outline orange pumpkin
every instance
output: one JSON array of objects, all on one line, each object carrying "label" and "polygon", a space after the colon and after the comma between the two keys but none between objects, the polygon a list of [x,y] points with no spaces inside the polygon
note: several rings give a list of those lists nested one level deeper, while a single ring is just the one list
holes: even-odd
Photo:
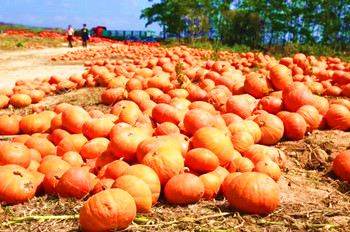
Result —
[{"label": "orange pumpkin", "polygon": [[350,181],[350,165],[349,167],[350,159],[350,150],[346,150],[344,151],[343,151],[338,154],[337,155],[333,161],[333,169],[336,175],[343,181]]},{"label": "orange pumpkin", "polygon": [[194,133],[192,139],[192,143],[194,148],[205,148],[211,151],[218,157],[220,165],[225,165],[230,162],[234,155],[235,150],[229,136],[225,134],[222,130],[212,127],[202,127]]},{"label": "orange pumpkin", "polygon": [[273,87],[277,90],[283,90],[285,87],[293,82],[292,74],[291,70],[284,65],[278,64],[274,66],[273,66],[270,71],[270,77]]},{"label": "orange pumpkin", "polygon": [[81,226],[84,231],[91,232],[98,232],[109,231],[114,229],[118,229],[120,230],[128,227],[136,217],[137,210],[135,202],[133,197],[129,193],[124,190],[120,189],[107,189],[109,190],[102,191],[96,194],[87,200],[83,205],[80,211],[79,220]]},{"label": "orange pumpkin", "polygon": [[228,201],[231,206],[238,210],[249,213],[256,214],[267,214],[273,211],[279,204],[280,198],[279,200],[280,192],[279,187],[272,178],[267,175],[262,173],[252,172],[247,172],[237,176],[231,180],[227,187],[226,192],[226,196]]},{"label": "orange pumpkin", "polygon": [[0,165],[15,164],[22,167],[27,168],[30,164],[31,159],[31,155],[30,151],[24,144],[20,143],[5,143],[0,146]]},{"label": "orange pumpkin", "polygon": [[115,188],[122,189],[126,191],[132,196],[135,201],[137,212],[142,213],[146,213],[150,212],[152,205],[152,194],[149,187],[148,186],[144,181],[136,176],[130,175],[122,175],[116,179],[111,188]]},{"label": "orange pumpkin", "polygon": [[200,200],[203,196],[205,191],[205,187],[203,183],[200,178],[192,174],[188,173],[184,173],[177,175],[173,176],[166,184],[164,188],[164,195],[167,201],[172,204],[177,204],[181,205],[185,204],[194,203]]}]

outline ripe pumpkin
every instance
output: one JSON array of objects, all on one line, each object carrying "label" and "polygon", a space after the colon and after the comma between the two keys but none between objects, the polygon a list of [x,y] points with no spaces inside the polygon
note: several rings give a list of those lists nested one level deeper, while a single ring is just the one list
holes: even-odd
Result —
[{"label": "ripe pumpkin", "polygon": [[13,205],[23,203],[27,201],[33,197],[36,191],[37,187],[35,183],[34,177],[31,172],[18,165],[12,164],[8,165],[0,166],[0,201],[4,201],[7,204]]},{"label": "ripe pumpkin", "polygon": [[50,128],[50,124],[51,120],[43,115],[39,114],[33,114],[29,115],[23,116],[19,123],[20,131],[25,134],[43,133],[48,131]]},{"label": "ripe pumpkin", "polygon": [[258,173],[263,173],[269,176],[275,181],[277,182],[279,179],[281,175],[281,171],[279,167],[276,163],[271,160],[263,160],[256,163],[253,171],[260,172]]},{"label": "ripe pumpkin", "polygon": [[335,158],[333,161],[333,169],[336,175],[343,181],[350,181],[350,150],[346,150],[341,152],[335,157]]},{"label": "ripe pumpkin", "polygon": [[56,145],[57,146],[62,139],[68,135],[70,135],[70,133],[62,129],[58,129],[60,128],[53,130],[50,137],[50,141]]},{"label": "ripe pumpkin", "polygon": [[232,172],[227,175],[223,181],[221,187],[222,193],[226,198],[227,192],[227,188],[231,181],[236,177],[242,174],[241,172]]},{"label": "ripe pumpkin", "polygon": [[56,148],[54,144],[47,139],[45,138],[33,137],[33,136],[27,140],[24,144],[29,148],[35,149],[36,150],[40,153],[41,157],[44,157],[48,155],[56,155]]},{"label": "ripe pumpkin", "polygon": [[49,195],[50,196],[57,195],[57,187],[59,180],[62,176],[68,169],[52,169],[46,173],[43,182],[43,186],[45,193]]},{"label": "ripe pumpkin", "polygon": [[258,73],[250,72],[246,77],[244,84],[244,90],[248,93],[256,98],[262,98],[269,95],[269,93],[273,91],[271,81],[264,76],[264,75]]},{"label": "ripe pumpkin", "polygon": [[247,131],[244,131],[233,134],[230,138],[235,150],[236,150],[241,153],[243,153],[249,146],[254,144],[254,139],[252,135],[248,132]]},{"label": "ripe pumpkin", "polygon": [[98,174],[98,178],[107,178],[115,180],[123,174],[123,173],[130,165],[121,159],[113,161],[112,162],[106,165],[102,168]]},{"label": "ripe pumpkin", "polygon": [[31,159],[31,155],[30,151],[24,144],[20,143],[5,143],[0,146],[0,165],[15,164],[22,167],[27,168],[30,164]]},{"label": "ripe pumpkin", "polygon": [[350,112],[345,106],[337,104],[331,104],[329,107],[329,109],[326,114],[325,117],[327,121],[328,126],[332,129],[336,129],[345,131],[349,129],[350,127]]},{"label": "ripe pumpkin", "polygon": [[197,108],[195,108],[190,110],[184,115],[183,122],[186,131],[189,135],[193,135],[197,130],[203,127],[209,127],[214,125],[216,121],[214,116],[208,111],[203,109]]},{"label": "ripe pumpkin", "polygon": [[88,159],[87,162],[90,160],[91,161],[94,163],[93,165],[95,172],[95,173],[99,173],[103,168],[106,165],[116,160],[118,160],[117,159],[111,151],[110,148],[107,148],[107,150],[103,152],[100,156],[97,157],[97,159]]},{"label": "ripe pumpkin", "polygon": [[111,188],[112,184],[116,181],[113,179],[105,178],[99,179],[97,178],[93,180],[94,184],[95,182],[93,190],[91,192],[92,196],[93,195],[99,192],[104,191]]},{"label": "ripe pumpkin", "polygon": [[262,173],[252,172],[246,172],[236,177],[228,184],[226,192],[226,196],[228,201],[231,206],[238,210],[249,213],[256,214],[267,214],[273,211],[279,204],[280,198],[279,200],[280,192],[279,187],[273,179],[267,175]]},{"label": "ripe pumpkin", "polygon": [[209,172],[201,175],[199,177],[203,183],[204,185],[204,193],[202,197],[202,198],[207,199],[212,199],[217,197],[220,191],[221,185],[221,180],[218,175]]},{"label": "ripe pumpkin", "polygon": [[288,85],[292,83],[293,81],[292,73],[290,69],[284,65],[280,64],[276,64],[270,69],[270,73],[269,74],[273,87],[277,90],[282,90]]},{"label": "ripe pumpkin", "polygon": [[0,94],[0,109],[6,108],[8,106],[10,98],[3,94]]},{"label": "ripe pumpkin", "polygon": [[236,95],[232,96],[227,100],[226,105],[226,112],[229,113],[233,113],[245,119],[252,115],[252,113],[256,106],[256,100],[253,96],[246,94],[242,94],[244,95]]},{"label": "ripe pumpkin", "polygon": [[68,151],[62,156],[62,160],[66,161],[72,167],[81,167],[84,163],[84,162],[80,154],[74,151]]},{"label": "ripe pumpkin", "polygon": [[153,169],[146,165],[140,164],[136,164],[131,166],[126,169],[125,170],[122,175],[133,175],[141,179],[147,184],[151,191],[152,195],[152,205],[154,205],[157,201],[160,195],[161,189],[161,185],[160,180],[157,174]]},{"label": "ripe pumpkin", "polygon": [[287,160],[286,156],[284,152],[277,148],[263,145],[259,144],[255,144],[248,147],[248,148],[243,154],[243,156],[248,158],[255,164],[260,161],[263,160],[271,159],[276,163],[278,164],[280,168],[283,168],[286,164],[286,160]]},{"label": "ripe pumpkin", "polygon": [[200,178],[190,173],[182,173],[184,174],[179,174],[172,177],[166,184],[164,188],[164,195],[167,201],[172,204],[178,204],[180,205],[194,203],[198,201],[202,198],[205,191],[205,186]]},{"label": "ripe pumpkin", "polygon": [[161,104],[158,104],[152,108],[152,118],[158,123],[167,122],[171,122],[175,124],[176,125],[178,125],[181,120],[182,120],[181,115],[178,110],[174,107],[170,105],[163,103],[159,103]]},{"label": "ripe pumpkin", "polygon": [[151,151],[156,149],[161,146],[170,146],[177,149],[182,153],[182,148],[180,142],[175,139],[174,137],[170,136],[162,135],[164,136],[155,136],[147,138],[140,142],[137,148],[136,154],[138,162],[142,163],[143,158]]},{"label": "ripe pumpkin", "polygon": [[83,230],[87,232],[106,232],[115,229],[121,230],[129,226],[135,218],[137,211],[135,202],[133,198],[129,193],[124,190],[120,189],[108,189],[98,193],[94,195],[85,202],[80,210],[79,219],[80,224]]},{"label": "ripe pumpkin", "polygon": [[251,172],[254,168],[254,163],[249,159],[245,157],[237,157],[239,158],[232,159],[229,164],[228,163],[227,169],[230,173],[237,172],[242,172],[240,173],[247,172]]},{"label": "ripe pumpkin", "polygon": [[32,100],[30,96],[26,94],[22,93],[15,93],[10,97],[9,104],[10,104],[15,107],[19,107],[20,108],[28,106],[32,103]]},{"label": "ripe pumpkin", "polygon": [[110,141],[109,140],[105,138],[99,137],[100,138],[95,138],[88,141],[83,145],[80,151],[81,156],[84,160],[89,159],[94,159],[98,157],[104,152],[107,150],[108,145]]},{"label": "ripe pumpkin", "polygon": [[174,176],[179,174],[184,167],[184,159],[181,153],[178,149],[168,146],[161,146],[147,153],[143,159],[142,164],[146,165],[152,168],[156,172],[159,177],[162,187],[166,184],[168,180]]},{"label": "ripe pumpkin", "polygon": [[46,175],[49,172],[54,169],[62,169],[67,170],[72,167],[70,165],[70,164],[63,160],[58,156],[47,156],[43,158],[37,170],[38,171]]},{"label": "ripe pumpkin", "polygon": [[312,132],[313,130],[318,128],[320,124],[320,115],[318,111],[314,106],[310,105],[304,105],[298,109],[296,113],[300,114],[303,117],[307,124],[307,132]]},{"label": "ripe pumpkin", "polygon": [[[284,134],[287,139],[294,140],[299,140],[303,138],[307,130],[307,125],[305,120],[300,114],[281,111],[276,115],[283,121],[284,127]],[[282,112],[284,116],[279,116],[282,115]]]},{"label": "ripe pumpkin", "polygon": [[105,118],[101,117],[103,118],[93,118],[89,119],[83,124],[82,129],[82,133],[89,139],[93,139],[99,137],[103,137],[107,138],[109,135],[110,130],[111,130],[114,125],[114,124],[109,118]]},{"label": "ripe pumpkin", "polygon": [[283,110],[283,100],[280,98],[272,96],[265,96],[259,101],[257,109],[264,110],[272,114],[277,114],[278,112]]},{"label": "ripe pumpkin", "polygon": [[194,133],[192,139],[192,143],[194,148],[205,148],[211,151],[218,157],[220,165],[225,165],[230,162],[233,157],[235,151],[232,143],[229,136],[228,136],[221,130],[214,127],[202,127]]},{"label": "ripe pumpkin", "polygon": [[143,128],[137,127],[126,127],[118,130],[118,133],[111,136],[110,145],[111,150],[114,155],[118,158],[122,158],[123,157],[126,162],[132,162],[136,161],[137,157],[136,154],[139,143],[145,139],[149,138],[150,136],[147,130]]},{"label": "ripe pumpkin", "polygon": [[283,136],[284,130],[284,126],[282,120],[280,119],[276,116],[272,114],[266,112],[258,115],[254,116],[253,121],[257,123],[259,125],[261,132],[261,138],[259,142],[260,143],[266,145],[272,145],[278,142]]},{"label": "ripe pumpkin", "polygon": [[88,112],[83,109],[83,108],[76,106],[72,107],[70,107],[62,112],[62,127],[69,132],[74,134],[78,134],[82,133],[82,128],[85,122],[91,118]]},{"label": "ripe pumpkin", "polygon": [[178,126],[171,122],[164,122],[162,123],[157,125],[157,126],[154,131],[154,135],[157,136],[164,135],[168,135],[174,133],[180,133],[180,130]]},{"label": "ripe pumpkin", "polygon": [[254,139],[254,143],[258,143],[260,141],[261,137],[261,132],[260,128],[258,124],[251,120],[245,120],[241,121],[237,121],[232,123],[228,125],[228,128],[232,136],[233,136],[238,133],[244,132],[248,132],[252,137]]},{"label": "ripe pumpkin", "polygon": [[217,156],[211,151],[205,148],[195,148],[188,151],[185,157],[185,165],[191,169],[197,172],[202,173],[206,173],[215,170],[219,165],[219,160]]},{"label": "ripe pumpkin", "polygon": [[60,156],[64,155],[66,152],[71,151],[75,151],[79,153],[84,145],[88,140],[87,139],[84,135],[80,134],[72,134],[65,136],[59,143],[57,146],[57,155]]},{"label": "ripe pumpkin", "polygon": [[313,100],[314,96],[309,88],[304,85],[303,83],[299,82],[293,82],[285,87],[282,91],[283,99],[283,103],[285,107],[286,110],[294,112],[298,110],[301,106],[306,105],[313,105]]},{"label": "ripe pumpkin", "polygon": [[126,191],[134,198],[138,214],[139,213],[146,213],[150,212],[152,205],[152,194],[149,187],[148,186],[143,180],[135,176],[131,175],[122,175],[116,179],[111,188],[115,188],[122,189]]},{"label": "ripe pumpkin", "polygon": [[92,183],[92,179],[90,173],[83,168],[79,167],[73,167],[69,169],[60,177],[57,187],[57,192],[60,197],[73,198],[78,198],[78,199],[82,198],[88,194],[92,189],[93,188]]},{"label": "ripe pumpkin", "polygon": [[0,118],[0,135],[15,135],[19,133],[20,132],[19,123],[22,118],[21,116],[7,115],[1,115]]}]

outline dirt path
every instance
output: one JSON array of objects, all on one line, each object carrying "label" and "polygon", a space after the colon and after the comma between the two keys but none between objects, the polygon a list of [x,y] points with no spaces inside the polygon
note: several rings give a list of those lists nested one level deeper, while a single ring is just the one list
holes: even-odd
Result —
[{"label": "dirt path", "polygon": [[9,87],[13,87],[17,79],[33,79],[37,77],[44,78],[49,77],[53,75],[58,75],[64,77],[68,77],[75,73],[79,74],[83,73],[87,69],[82,65],[82,61],[74,62],[57,62],[51,61],[51,57],[64,54],[68,51],[75,51],[81,49],[81,47],[69,48],[50,48],[35,50],[31,50],[7,52],[1,51],[0,54],[0,88]]}]

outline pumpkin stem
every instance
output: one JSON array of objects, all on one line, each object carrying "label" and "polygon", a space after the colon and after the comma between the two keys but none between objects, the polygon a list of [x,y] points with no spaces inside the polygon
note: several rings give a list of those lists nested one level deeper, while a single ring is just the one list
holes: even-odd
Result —
[{"label": "pumpkin stem", "polygon": [[265,126],[265,122],[263,121],[259,121],[259,124],[258,122],[259,127],[261,127]]},{"label": "pumpkin stem", "polygon": [[22,177],[23,177],[23,174],[19,171],[16,170],[14,171],[13,172],[14,175],[18,175]]},{"label": "pumpkin stem", "polygon": [[184,167],[181,169],[179,174],[181,174],[186,173],[190,171],[190,168],[186,167]]}]

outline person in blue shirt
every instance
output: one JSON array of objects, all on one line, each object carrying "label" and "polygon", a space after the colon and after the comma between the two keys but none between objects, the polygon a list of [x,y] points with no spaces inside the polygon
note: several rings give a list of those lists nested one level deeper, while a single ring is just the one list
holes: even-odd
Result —
[{"label": "person in blue shirt", "polygon": [[89,38],[89,32],[86,26],[86,24],[83,24],[82,35],[82,43],[83,47],[87,47],[87,41]]}]

